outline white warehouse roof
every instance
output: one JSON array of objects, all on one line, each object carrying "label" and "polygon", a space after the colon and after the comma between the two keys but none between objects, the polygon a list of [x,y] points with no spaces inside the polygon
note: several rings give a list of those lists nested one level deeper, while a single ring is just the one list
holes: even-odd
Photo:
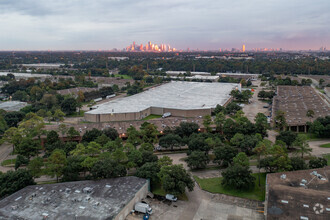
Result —
[{"label": "white warehouse roof", "polygon": [[191,109],[204,109],[215,108],[217,104],[224,105],[230,97],[230,91],[238,87],[238,84],[230,83],[212,83],[190,82],[183,82],[172,82],[156,87],[150,89],[141,93],[127,97],[117,99],[95,106],[97,108],[86,113],[89,114],[98,114],[121,113],[139,112],[151,107],[156,107],[178,109],[188,110]]}]

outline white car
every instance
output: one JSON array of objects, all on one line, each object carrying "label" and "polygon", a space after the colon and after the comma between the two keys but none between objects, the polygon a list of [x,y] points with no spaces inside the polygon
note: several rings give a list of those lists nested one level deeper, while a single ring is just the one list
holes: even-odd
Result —
[{"label": "white car", "polygon": [[170,117],[171,115],[171,113],[169,112],[167,112],[163,114],[162,117],[163,118]]},{"label": "white car", "polygon": [[177,197],[173,196],[175,195],[170,194],[166,194],[165,198],[170,201],[172,201],[176,202],[177,201]]}]

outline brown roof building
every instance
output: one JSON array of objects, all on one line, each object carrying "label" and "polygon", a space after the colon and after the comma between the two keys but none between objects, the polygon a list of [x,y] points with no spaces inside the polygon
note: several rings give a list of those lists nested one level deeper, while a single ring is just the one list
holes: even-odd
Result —
[{"label": "brown roof building", "polygon": [[[277,112],[281,111],[285,112],[286,122],[290,130],[303,132],[307,131],[306,123],[319,117],[324,117],[330,115],[330,108],[326,102],[318,95],[312,87],[308,86],[277,86],[277,96],[275,96],[273,101],[272,112],[273,121],[275,124],[274,118]],[[313,119],[306,116],[307,110],[313,110],[314,114]]]},{"label": "brown roof building", "polygon": [[302,170],[298,171],[268,174],[266,184],[266,192],[265,211],[266,219],[269,220],[282,219],[280,220],[293,219],[310,220],[314,219],[323,220],[330,219],[330,185],[329,181],[330,173],[330,167],[329,166],[319,169]]}]

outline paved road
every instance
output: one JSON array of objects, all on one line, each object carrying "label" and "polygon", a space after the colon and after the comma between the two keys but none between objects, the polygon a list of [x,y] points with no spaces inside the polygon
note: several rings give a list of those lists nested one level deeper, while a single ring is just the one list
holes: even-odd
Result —
[{"label": "paved road", "polygon": [[[10,155],[13,149],[11,144],[5,143],[0,146],[0,163],[5,160],[7,159],[11,159],[16,157]],[[14,168],[12,167],[6,167],[0,166],[0,171],[2,172],[6,172],[10,170],[14,170]]]},{"label": "paved road", "polygon": [[312,154],[312,155],[319,156],[325,154],[330,154],[330,148],[322,148],[318,146],[325,144],[330,143],[330,139],[324,139],[326,140],[313,141],[309,141],[309,146],[313,149]]}]

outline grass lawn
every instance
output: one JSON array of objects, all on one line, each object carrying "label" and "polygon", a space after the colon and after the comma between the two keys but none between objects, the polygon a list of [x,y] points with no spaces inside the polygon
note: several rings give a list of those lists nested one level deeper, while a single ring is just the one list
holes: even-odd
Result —
[{"label": "grass lawn", "polygon": [[326,154],[322,156],[327,160],[327,165],[330,166],[330,154]]},{"label": "grass lawn", "polygon": [[163,117],[160,115],[154,115],[152,114],[148,116],[142,119],[145,120],[149,120]]},{"label": "grass lawn", "polygon": [[[156,183],[151,184],[151,191],[154,195],[165,196],[166,194],[166,193],[163,188],[162,190],[161,184],[160,182],[156,182]],[[178,196],[178,198],[179,200],[188,201],[188,199],[185,193],[183,194]]]},{"label": "grass lawn", "polygon": [[75,112],[72,114],[65,116],[68,117],[83,117],[85,112],[86,111],[80,110],[80,112]]},{"label": "grass lawn", "polygon": [[115,77],[117,77],[125,79],[132,79],[132,77],[128,75],[116,74],[115,73]]},{"label": "grass lawn", "polygon": [[14,165],[16,162],[16,158],[12,159],[5,160],[1,162],[1,166],[5,166]]},{"label": "grass lawn", "polygon": [[213,193],[217,193],[244,198],[255,200],[264,201],[265,199],[265,191],[266,173],[262,173],[261,176],[261,187],[258,186],[258,175],[257,173],[255,174],[251,174],[256,178],[255,183],[255,187],[249,191],[242,191],[234,189],[230,189],[224,188],[221,184],[222,177],[212,178],[208,178],[202,179],[196,176],[194,176],[195,179],[202,189],[209,192]]},{"label": "grass lawn", "polygon": [[330,148],[330,143],[325,144],[319,146],[321,147],[324,148]]}]

